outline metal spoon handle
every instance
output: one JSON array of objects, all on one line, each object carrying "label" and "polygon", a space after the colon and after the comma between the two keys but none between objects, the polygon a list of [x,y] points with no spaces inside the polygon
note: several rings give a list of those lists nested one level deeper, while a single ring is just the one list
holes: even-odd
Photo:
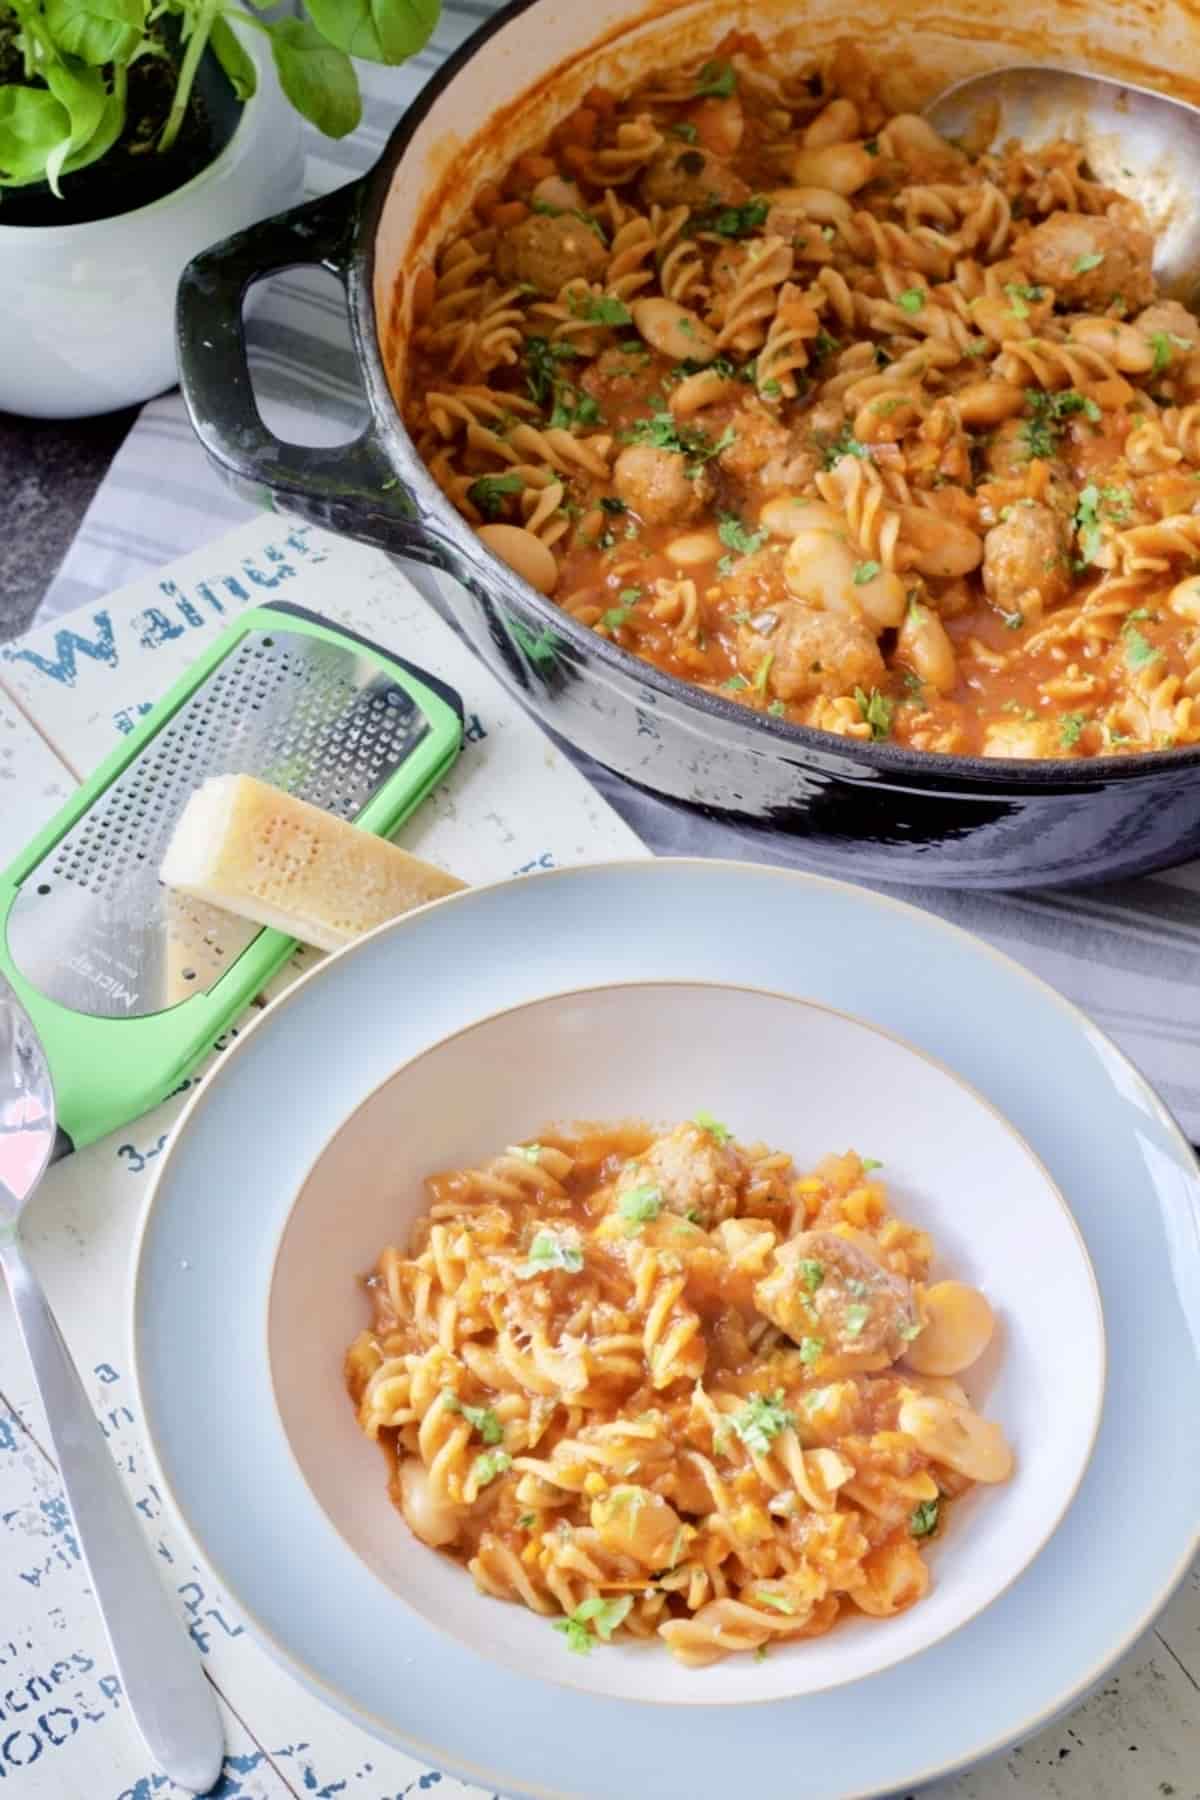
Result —
[{"label": "metal spoon handle", "polygon": [[224,1753],[223,1730],[212,1689],[157,1576],[147,1546],[80,1379],[42,1289],[17,1240],[0,1225],[0,1260],[46,1413],[49,1431],[83,1554],[131,1714],[157,1764],[178,1785],[195,1793],[207,1793],[219,1779]]}]

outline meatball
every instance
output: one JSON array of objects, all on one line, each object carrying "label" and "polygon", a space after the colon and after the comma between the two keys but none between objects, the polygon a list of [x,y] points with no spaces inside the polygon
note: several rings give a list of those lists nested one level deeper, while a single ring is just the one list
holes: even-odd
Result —
[{"label": "meatball", "polygon": [[820,465],[819,457],[808,442],[809,434],[804,435],[773,418],[767,410],[752,403],[743,406],[736,416],[735,437],[721,452],[717,460],[720,468],[743,487],[752,487],[765,497],[778,492],[801,490],[808,486]]},{"label": "meatball", "polygon": [[693,518],[704,508],[708,490],[703,471],[689,479],[687,461],[681,453],[647,445],[633,445],[623,450],[614,463],[613,480],[618,497],[647,524],[682,524]]},{"label": "meatball", "polygon": [[[1014,418],[1006,421],[992,433],[985,450],[985,462],[989,475],[1003,481],[1019,479],[1020,486],[1013,495],[1014,499],[1021,497],[1032,452],[1030,438],[1031,422],[1027,419]],[[1069,517],[1074,513],[1077,500],[1076,490],[1067,471],[1055,461],[1046,464],[1046,485],[1043,498],[1054,508]],[[980,518],[994,523],[994,508],[1002,502],[985,498],[980,505]],[[1066,428],[1068,436],[1076,428],[1072,420]]]},{"label": "meatball", "polygon": [[737,655],[740,667],[748,679],[756,678],[766,658],[771,658],[766,681],[768,691],[783,701],[797,701],[822,695],[831,697],[845,694],[857,687],[868,689],[878,685],[885,674],[884,663],[873,633],[863,621],[846,615],[815,611],[794,600],[772,602],[738,624]]},{"label": "meatball", "polygon": [[1040,594],[1043,607],[1064,599],[1071,589],[1066,527],[1062,514],[1041,502],[1022,502],[1013,505],[1002,519],[987,532],[984,544],[983,585],[994,606],[1008,613],[1018,609],[1022,600],[1031,593]]},{"label": "meatball", "polygon": [[826,1354],[862,1358],[877,1367],[897,1361],[917,1334],[921,1323],[909,1281],[891,1272],[854,1242],[829,1230],[800,1233],[777,1248],[771,1270],[754,1287],[757,1308],[797,1343],[817,1338]]},{"label": "meatball", "polygon": [[1054,288],[1059,302],[1083,309],[1106,307],[1115,296],[1121,296],[1132,311],[1146,306],[1153,297],[1154,285],[1151,270],[1153,240],[1149,232],[1127,219],[1055,211],[1033,229],[1016,245],[1015,256],[1034,283],[1045,283]]},{"label": "meatball", "polygon": [[724,1131],[686,1122],[652,1143],[646,1151],[625,1165],[615,1187],[617,1206],[624,1194],[647,1187],[656,1190],[663,1209],[707,1226],[732,1214],[747,1170],[742,1153],[726,1140]]},{"label": "meatball", "polygon": [[749,199],[750,189],[727,164],[699,147],[673,145],[660,153],[651,161],[641,182],[642,195],[646,201],[668,207],[684,205],[694,208],[739,204]]},{"label": "meatball", "polygon": [[607,267],[608,254],[598,234],[585,222],[570,215],[534,214],[500,236],[496,254],[497,269],[504,280],[528,283],[544,296],[555,296],[567,282],[579,278],[598,279]]},{"label": "meatball", "polygon": [[1173,341],[1172,348],[1190,351],[1200,349],[1200,320],[1177,300],[1163,300],[1145,309],[1134,322],[1138,331],[1150,339],[1159,334],[1165,334]]},{"label": "meatball", "polygon": [[1060,513],[1036,500],[1019,500],[984,538],[984,590],[992,604],[1004,612],[1015,612],[1027,594],[1041,594],[1043,607],[1049,607],[1070,593],[1070,563],[1067,554],[1067,532]]}]

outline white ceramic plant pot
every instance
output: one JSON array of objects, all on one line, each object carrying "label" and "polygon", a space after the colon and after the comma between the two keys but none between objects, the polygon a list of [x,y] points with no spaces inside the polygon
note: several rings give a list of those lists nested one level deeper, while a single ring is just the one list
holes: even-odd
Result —
[{"label": "white ceramic plant pot", "polygon": [[212,163],[178,190],[147,206],[110,219],[59,227],[0,226],[0,409],[32,417],[58,418],[94,415],[146,400],[175,384],[174,312],[177,283],[185,264],[201,250],[264,217],[299,202],[302,190],[300,121],[280,91],[264,34],[239,28],[239,35],[258,72],[258,91],[244,106],[232,138]]}]

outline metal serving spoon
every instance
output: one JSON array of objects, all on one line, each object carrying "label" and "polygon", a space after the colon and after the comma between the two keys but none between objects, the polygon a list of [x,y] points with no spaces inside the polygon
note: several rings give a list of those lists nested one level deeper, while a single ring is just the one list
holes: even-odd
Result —
[{"label": "metal serving spoon", "polygon": [[1154,91],[1106,77],[1058,67],[1017,65],[966,78],[941,92],[924,110],[929,122],[946,138],[969,138],[974,148],[997,147],[1012,137],[1033,149],[1063,137],[1081,145],[1096,180],[1141,203],[1156,237],[1153,270],[1162,292],[1196,309],[1200,301],[1200,210],[1195,201],[1196,170],[1200,167],[1200,109]]},{"label": "metal serving spoon", "polygon": [[0,976],[0,1262],[46,1412],[48,1428],[84,1558],[131,1713],[155,1761],[176,1784],[195,1793],[207,1793],[219,1778],[224,1754],[223,1730],[212,1691],[152,1565],[151,1557],[82,1384],[38,1280],[24,1256],[18,1237],[19,1221],[49,1162],[58,1136],[54,1095],[42,1045],[10,986]]}]

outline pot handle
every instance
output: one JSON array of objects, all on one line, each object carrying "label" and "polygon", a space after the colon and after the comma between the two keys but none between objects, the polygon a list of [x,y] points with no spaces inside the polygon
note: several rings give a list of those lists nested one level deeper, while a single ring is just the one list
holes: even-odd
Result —
[{"label": "pot handle", "polygon": [[351,266],[365,189],[361,180],[246,229],[193,258],[182,274],[176,306],[176,341],[181,387],[192,425],[211,460],[244,497],[420,562],[442,564],[441,548],[424,532],[414,498],[398,477],[372,421],[353,442],[335,447],[308,447],[284,443],[268,430],[255,405],[247,358],[243,313],[245,296],[255,281],[295,266],[320,266],[338,278],[350,301]]}]

